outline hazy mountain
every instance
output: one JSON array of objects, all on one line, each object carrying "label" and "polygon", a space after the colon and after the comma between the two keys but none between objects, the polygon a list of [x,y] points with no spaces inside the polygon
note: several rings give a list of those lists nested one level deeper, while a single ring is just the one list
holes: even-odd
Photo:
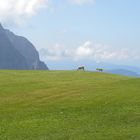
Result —
[{"label": "hazy mountain", "polygon": [[126,76],[139,77],[140,77],[140,75],[137,73],[129,70],[121,69],[113,69],[115,70],[111,70],[105,71],[105,72],[113,74],[116,74]]},{"label": "hazy mountain", "polygon": [[106,63],[102,63],[101,65],[106,71],[110,70],[110,71],[114,70],[118,71],[116,70],[122,71],[120,70],[124,71],[127,71],[137,73],[139,76],[140,74],[140,67],[132,66],[125,65],[121,65]]},{"label": "hazy mountain", "polygon": [[39,54],[31,42],[29,42],[26,38],[19,36],[16,35],[8,30],[4,29],[0,23],[0,69],[19,69],[36,70],[46,70],[48,69],[44,62],[40,61],[39,56]]}]

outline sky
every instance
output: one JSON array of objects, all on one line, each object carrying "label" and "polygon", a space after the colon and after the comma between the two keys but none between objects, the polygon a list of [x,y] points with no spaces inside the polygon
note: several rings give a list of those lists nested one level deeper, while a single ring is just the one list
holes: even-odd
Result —
[{"label": "sky", "polygon": [[92,62],[99,63],[103,62],[115,64],[125,65],[140,66],[140,15],[140,0],[4,0],[0,0],[0,21],[4,27],[9,29],[15,33],[19,35],[23,36],[29,39],[35,46],[38,51],[39,51],[41,60],[45,61],[51,69],[65,69],[69,63],[73,63],[79,65],[85,65],[85,63]]}]

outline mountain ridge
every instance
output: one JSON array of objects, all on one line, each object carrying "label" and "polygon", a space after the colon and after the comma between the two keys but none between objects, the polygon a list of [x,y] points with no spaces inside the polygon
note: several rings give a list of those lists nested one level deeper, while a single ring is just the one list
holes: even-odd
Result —
[{"label": "mountain ridge", "polygon": [[0,69],[13,69],[30,70],[48,70],[48,68],[45,63],[40,60],[38,51],[36,50],[34,46],[29,40],[24,37],[16,35],[14,33],[7,29],[4,29],[2,25],[0,23]]},{"label": "mountain ridge", "polygon": [[114,69],[110,70],[107,70],[104,72],[112,74],[116,74],[124,76],[135,77],[140,77],[140,75],[137,73],[133,71],[125,69]]}]

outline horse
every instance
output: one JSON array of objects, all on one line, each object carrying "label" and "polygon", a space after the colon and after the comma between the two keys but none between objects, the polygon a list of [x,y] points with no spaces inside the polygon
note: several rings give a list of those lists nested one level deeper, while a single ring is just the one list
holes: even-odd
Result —
[{"label": "horse", "polygon": [[86,67],[82,66],[80,68],[79,66],[77,70],[83,70],[84,72],[85,68]]},{"label": "horse", "polygon": [[95,69],[100,72],[103,72],[103,70],[104,69],[100,68]]}]

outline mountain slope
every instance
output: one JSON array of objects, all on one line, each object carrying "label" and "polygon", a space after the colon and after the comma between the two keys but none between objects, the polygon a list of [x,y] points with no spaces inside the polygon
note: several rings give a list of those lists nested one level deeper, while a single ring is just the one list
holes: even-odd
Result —
[{"label": "mountain slope", "polygon": [[23,69],[36,70],[40,70],[38,69],[46,70],[48,69],[46,65],[42,62],[41,62],[39,58],[39,54],[31,42],[29,42],[26,38],[19,36],[18,36],[8,30],[4,29],[0,24],[0,69]]},{"label": "mountain slope", "polygon": [[26,69],[28,68],[25,58],[15,49],[13,45],[8,38],[5,33],[4,28],[3,30],[2,26],[0,26],[0,69]]}]

